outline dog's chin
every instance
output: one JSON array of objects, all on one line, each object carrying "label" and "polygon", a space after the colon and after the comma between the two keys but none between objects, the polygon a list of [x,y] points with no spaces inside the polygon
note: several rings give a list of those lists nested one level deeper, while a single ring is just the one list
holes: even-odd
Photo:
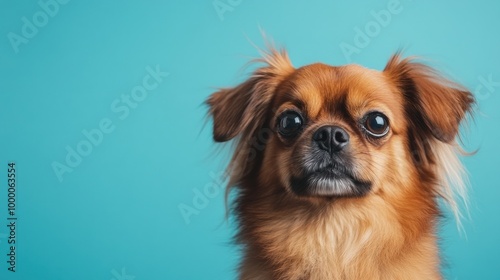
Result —
[{"label": "dog's chin", "polygon": [[291,190],[298,196],[313,197],[360,197],[365,195],[371,190],[371,183],[356,178],[350,174],[347,173],[329,169],[306,174],[300,177],[292,177],[290,181]]}]

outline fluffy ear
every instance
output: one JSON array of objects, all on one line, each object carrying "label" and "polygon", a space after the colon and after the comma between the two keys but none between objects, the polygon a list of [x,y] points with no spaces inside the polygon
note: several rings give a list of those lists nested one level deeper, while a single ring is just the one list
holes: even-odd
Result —
[{"label": "fluffy ear", "polygon": [[268,52],[263,54],[263,58],[256,61],[262,62],[266,65],[257,69],[248,80],[233,88],[222,89],[212,94],[206,102],[210,108],[209,113],[213,118],[213,137],[216,142],[224,142],[230,140],[245,130],[253,131],[259,126],[264,119],[267,112],[276,88],[282,80],[294,70],[285,51],[277,51],[272,49]]},{"label": "fluffy ear", "polygon": [[473,95],[463,87],[441,76],[433,69],[420,63],[415,62],[411,59],[401,59],[398,53],[391,57],[384,70],[403,92],[407,105],[413,108],[412,112],[420,114],[421,122],[420,126],[425,127],[434,137],[443,142],[449,142],[453,141],[458,132],[460,122],[471,109],[474,99]]}]

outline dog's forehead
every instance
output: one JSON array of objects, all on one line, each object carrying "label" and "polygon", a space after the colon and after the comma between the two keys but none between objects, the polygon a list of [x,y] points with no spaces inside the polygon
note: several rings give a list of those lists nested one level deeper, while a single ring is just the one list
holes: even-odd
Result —
[{"label": "dog's forehead", "polygon": [[399,106],[401,97],[394,93],[394,89],[382,72],[365,68],[361,66],[352,64],[338,67],[318,63],[302,67],[296,70],[288,79],[285,87],[286,94],[280,98],[281,102],[290,102],[303,104],[306,108],[310,116],[316,116],[326,110],[335,111],[341,108],[346,108],[352,112],[357,110],[361,110],[366,107],[384,107]]}]

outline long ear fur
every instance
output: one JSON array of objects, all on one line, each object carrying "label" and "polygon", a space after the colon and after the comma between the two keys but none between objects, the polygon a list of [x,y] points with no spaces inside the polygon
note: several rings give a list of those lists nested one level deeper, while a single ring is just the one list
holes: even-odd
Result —
[{"label": "long ear fur", "polygon": [[426,180],[432,180],[437,186],[435,190],[449,205],[455,216],[458,226],[461,227],[460,219],[462,215],[458,203],[459,199],[468,208],[468,202],[466,188],[467,176],[457,154],[465,154],[455,140],[461,122],[471,110],[475,102],[472,94],[463,87],[441,76],[434,69],[410,59],[401,59],[398,52],[389,61],[384,70],[391,81],[397,85],[404,96],[406,112],[409,123],[408,139],[410,147],[415,164],[421,173],[421,177]]},{"label": "long ear fur", "polygon": [[257,135],[269,133],[269,130],[263,129],[276,88],[294,70],[285,51],[277,51],[269,45],[269,52],[261,51],[262,58],[254,61],[264,63],[263,67],[257,69],[248,80],[233,88],[223,89],[212,94],[206,102],[209,107],[209,113],[213,118],[213,139],[218,142],[226,142],[238,136],[234,143],[235,148],[231,161],[225,173],[229,178],[226,190],[226,204],[231,188],[239,184],[244,176],[248,174],[255,165],[257,152],[262,151],[261,146],[254,147]]}]

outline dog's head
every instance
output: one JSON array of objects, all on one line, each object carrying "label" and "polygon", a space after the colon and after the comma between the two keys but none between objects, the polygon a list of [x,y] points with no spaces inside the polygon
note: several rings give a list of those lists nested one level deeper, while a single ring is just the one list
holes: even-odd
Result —
[{"label": "dog's head", "polygon": [[392,57],[383,71],[371,70],[357,65],[333,66],[317,63],[295,69],[290,63],[286,53],[272,50],[264,58],[265,66],[257,69],[249,79],[236,87],[215,92],[207,101],[214,123],[214,140],[224,142],[239,136],[233,160],[230,166],[231,184],[240,184],[248,175],[271,188],[277,188],[298,199],[351,198],[380,193],[398,194],[407,190],[401,187],[415,181],[440,180],[439,167],[434,167],[442,157],[438,147],[453,145],[461,123],[474,101],[470,92],[438,75],[431,68],[408,59],[402,60],[398,53]]}]

